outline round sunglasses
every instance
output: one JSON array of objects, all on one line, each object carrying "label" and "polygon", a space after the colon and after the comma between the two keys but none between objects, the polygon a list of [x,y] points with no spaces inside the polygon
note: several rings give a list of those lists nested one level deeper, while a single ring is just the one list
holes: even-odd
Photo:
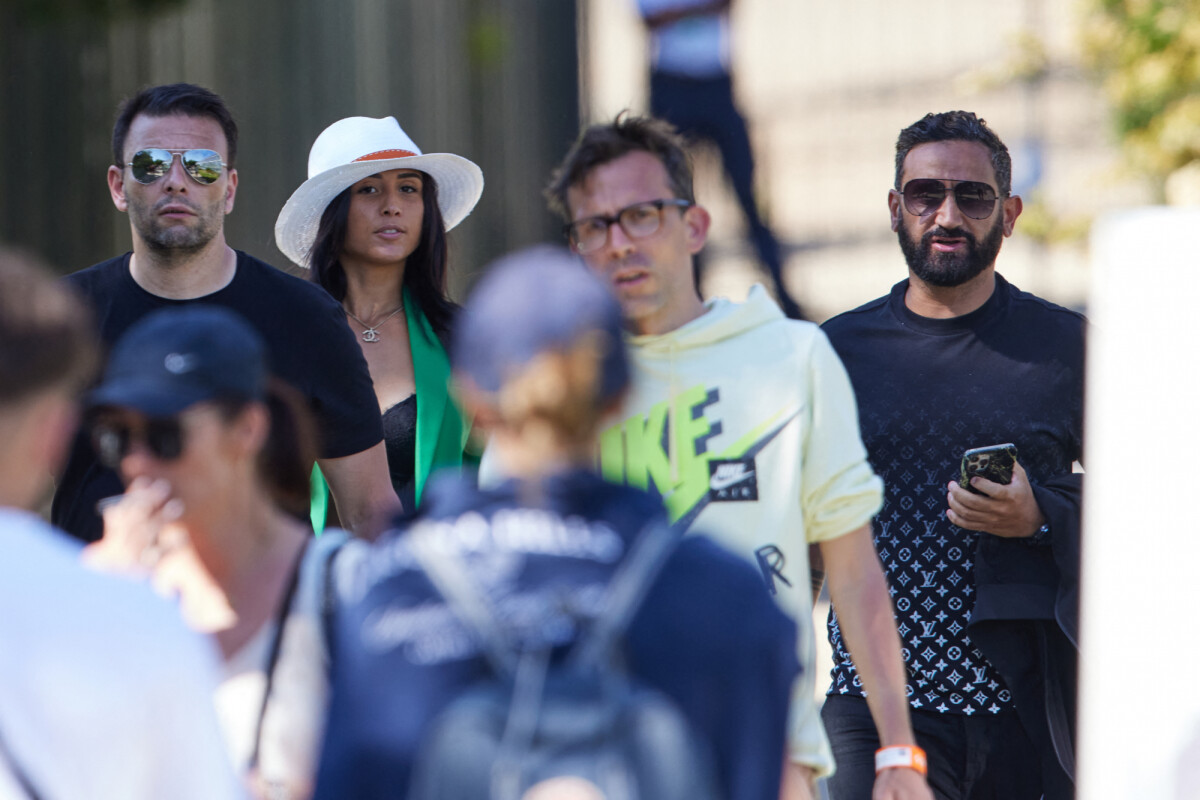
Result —
[{"label": "round sunglasses", "polygon": [[128,166],[134,179],[143,184],[150,184],[166,175],[171,169],[175,157],[178,156],[186,173],[199,184],[209,185],[218,180],[224,170],[228,165],[223,162],[219,153],[208,149],[189,149],[185,150],[156,148],[148,148],[135,152]]},{"label": "round sunglasses", "polygon": [[927,179],[913,179],[906,183],[900,193],[903,197],[905,209],[915,216],[924,216],[937,212],[945,201],[950,189],[945,184],[954,184],[953,191],[955,203],[961,213],[969,218],[979,220],[988,218],[993,212],[998,197],[996,191],[989,185],[980,181],[925,178]]},{"label": "round sunglasses", "polygon": [[108,419],[98,419],[90,425],[91,439],[99,461],[106,467],[117,469],[122,461],[131,451],[135,442],[140,442],[155,459],[162,461],[171,461],[180,457],[184,448],[184,430],[181,420],[177,417],[147,419],[143,425],[134,426],[124,421]]}]

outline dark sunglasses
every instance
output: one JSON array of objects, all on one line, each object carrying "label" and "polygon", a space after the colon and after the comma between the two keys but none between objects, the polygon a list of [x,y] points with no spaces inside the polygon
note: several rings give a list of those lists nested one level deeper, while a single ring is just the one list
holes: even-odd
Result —
[{"label": "dark sunglasses", "polygon": [[961,213],[969,218],[979,220],[988,218],[993,212],[998,197],[995,190],[989,185],[978,181],[943,179],[914,179],[906,183],[901,192],[906,210],[915,216],[924,216],[937,212],[945,201],[949,188],[945,184],[954,184],[953,189],[955,204]]},{"label": "dark sunglasses", "polygon": [[187,174],[198,183],[208,186],[218,180],[227,165],[222,161],[219,153],[206,149],[179,150],[175,149],[147,148],[136,152],[126,166],[130,167],[133,178],[141,184],[150,184],[166,175],[171,169],[175,156],[178,155]]},{"label": "dark sunglasses", "polygon": [[135,442],[141,442],[152,456],[158,460],[169,461],[179,458],[183,451],[184,443],[183,425],[178,417],[166,418],[150,418],[140,425],[131,425],[124,421],[101,419],[92,422],[90,426],[91,439],[99,460],[104,466],[114,469],[118,468],[123,458],[129,454]]},{"label": "dark sunglasses", "polygon": [[621,209],[613,216],[599,215],[579,220],[564,226],[564,231],[573,249],[582,255],[601,249],[607,241],[609,228],[616,222],[630,239],[641,239],[652,235],[661,227],[664,207],[690,208],[693,204],[687,200],[672,198],[636,203]]}]

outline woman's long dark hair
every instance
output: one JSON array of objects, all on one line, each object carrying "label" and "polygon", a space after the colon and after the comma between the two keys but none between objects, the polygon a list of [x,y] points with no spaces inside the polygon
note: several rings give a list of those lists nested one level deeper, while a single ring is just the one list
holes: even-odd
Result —
[{"label": "woman's long dark hair", "polygon": [[[447,343],[458,306],[449,299],[447,292],[447,268],[448,252],[445,225],[437,200],[437,183],[431,176],[421,171],[424,210],[419,244],[407,260],[403,284],[410,292],[443,344]],[[348,187],[329,204],[323,214],[309,256],[311,280],[322,286],[339,302],[344,302],[347,288],[346,276],[340,261],[345,242],[352,187]]]}]

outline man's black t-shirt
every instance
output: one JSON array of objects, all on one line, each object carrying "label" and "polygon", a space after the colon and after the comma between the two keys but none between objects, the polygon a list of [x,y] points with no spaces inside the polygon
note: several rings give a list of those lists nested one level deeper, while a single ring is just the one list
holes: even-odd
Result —
[{"label": "man's black t-shirt", "polygon": [[[79,271],[64,279],[91,303],[102,342],[110,348],[132,324],[157,309],[201,303],[223,306],[240,313],[253,325],[266,342],[271,372],[300,391],[316,416],[321,436],[320,457],[337,458],[361,452],[382,441],[382,432],[378,405],[364,357],[337,302],[320,287],[287,274],[239,250],[235,275],[227,286],[205,297],[177,301],[157,296],[140,287],[129,272],[130,253]],[[95,541],[101,536],[101,523],[94,506],[99,499],[123,491],[119,476],[99,464],[85,434],[78,435],[53,499],[52,523],[84,541]]]},{"label": "man's black t-shirt", "polygon": [[[946,519],[947,482],[958,477],[961,456],[966,449],[1012,442],[1034,486],[1071,472],[1073,461],[1082,461],[1082,433],[1085,320],[1078,314],[1023,292],[997,274],[994,294],[980,309],[953,319],[920,318],[904,305],[907,280],[897,284],[889,295],[827,321],[822,327],[844,363],[855,390],[863,439],[872,467],[886,482],[885,504],[873,522],[874,540],[890,586],[909,676],[908,695],[912,708],[937,713],[996,714],[1009,705],[1012,696],[1002,677],[977,648],[967,631],[977,599],[977,562],[994,551],[1031,549],[1026,540],[1006,540],[959,528]],[[860,682],[841,635],[835,613],[828,626],[835,660],[830,693],[863,696]],[[1037,554],[1049,572],[1055,569],[1050,547]]]}]

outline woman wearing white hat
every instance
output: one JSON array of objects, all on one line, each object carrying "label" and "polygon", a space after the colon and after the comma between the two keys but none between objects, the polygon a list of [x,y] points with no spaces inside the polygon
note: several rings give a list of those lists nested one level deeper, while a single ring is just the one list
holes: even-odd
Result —
[{"label": "woman wearing white hat", "polygon": [[308,178],[287,201],[276,222],[276,241],[280,250],[296,264],[311,269],[311,277],[343,304],[350,327],[358,336],[373,379],[384,423],[385,439],[393,485],[407,505],[419,500],[427,477],[436,467],[460,466],[469,426],[446,393],[449,368],[443,345],[457,307],[447,296],[446,232],[471,213],[483,190],[483,174],[473,162],[454,154],[423,154],[394,118],[349,117],[332,124],[318,136],[309,154]]}]

